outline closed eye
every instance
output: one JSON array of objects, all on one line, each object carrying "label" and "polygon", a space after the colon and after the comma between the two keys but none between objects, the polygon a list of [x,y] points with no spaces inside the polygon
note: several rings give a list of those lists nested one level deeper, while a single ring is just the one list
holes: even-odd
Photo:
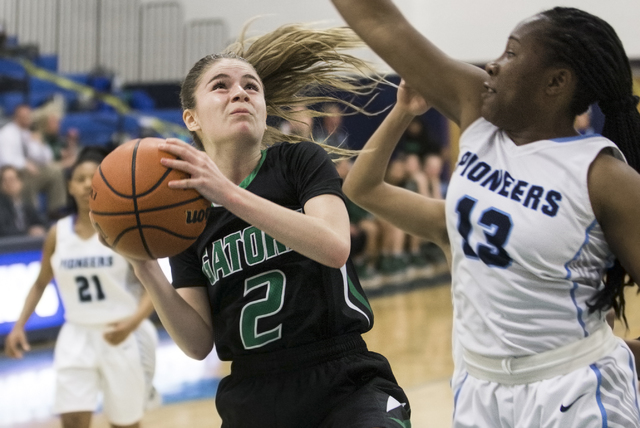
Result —
[{"label": "closed eye", "polygon": [[212,90],[220,89],[224,89],[226,88],[226,84],[224,82],[220,81],[218,82],[217,82],[212,86]]}]

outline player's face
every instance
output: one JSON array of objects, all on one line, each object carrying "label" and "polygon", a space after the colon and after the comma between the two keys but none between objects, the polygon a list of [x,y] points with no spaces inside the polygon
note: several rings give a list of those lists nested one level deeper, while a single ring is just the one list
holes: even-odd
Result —
[{"label": "player's face", "polygon": [[485,68],[490,76],[485,83],[485,92],[483,93],[482,116],[495,125],[507,130],[520,130],[527,126],[540,108],[544,108],[544,89],[546,81],[546,70],[544,58],[544,47],[537,37],[545,24],[539,17],[535,16],[518,25],[509,37],[505,51],[499,58],[487,64]]},{"label": "player's face", "polygon": [[247,141],[252,144],[259,144],[266,129],[266,105],[262,83],[252,66],[243,61],[234,59],[222,59],[213,63],[207,72],[202,75],[195,93],[196,107],[185,113],[185,122],[190,130],[198,132],[205,147],[209,144],[218,144],[222,142],[230,141],[238,143]]},{"label": "player's face", "polygon": [[98,168],[98,164],[94,162],[89,161],[78,164],[74,169],[68,184],[68,189],[69,193],[75,200],[79,211],[89,210],[89,203],[92,185],[93,176]]}]

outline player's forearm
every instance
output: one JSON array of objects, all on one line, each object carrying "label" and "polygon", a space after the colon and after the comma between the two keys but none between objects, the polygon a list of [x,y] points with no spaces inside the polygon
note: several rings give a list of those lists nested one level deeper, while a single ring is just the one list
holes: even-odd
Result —
[{"label": "player's forearm", "polygon": [[18,319],[15,323],[15,327],[23,329],[26,323],[35,310],[43,294],[46,287],[36,282],[31,288],[26,298],[20,315]]},{"label": "player's forearm", "polygon": [[131,316],[131,321],[135,329],[139,324],[150,316],[154,309],[153,303],[149,293],[145,292],[142,296],[139,303],[135,313]]},{"label": "player's forearm", "polygon": [[335,7],[350,27],[364,40],[369,44],[375,41],[375,32],[385,32],[384,27],[392,18],[401,16],[400,12],[391,0],[331,0]]},{"label": "player's forearm", "polygon": [[157,262],[140,262],[132,261],[135,273],[145,288],[156,311],[164,327],[174,341],[187,356],[196,359],[202,359],[208,355],[213,347],[213,334],[212,330],[193,307],[184,300],[167,280]]},{"label": "player's forearm", "polygon": [[276,240],[297,252],[315,261],[328,266],[338,268],[344,265],[348,257],[350,249],[350,241],[348,215],[343,203],[335,196],[341,206],[335,208],[344,210],[343,216],[335,215],[335,221],[315,216],[310,213],[304,214],[279,205],[240,188],[236,188],[224,205],[228,210],[257,228],[263,231]]},{"label": "player's forearm", "polygon": [[360,205],[366,205],[366,199],[375,198],[374,190],[378,187],[384,185],[384,177],[392,154],[399,140],[414,116],[404,110],[394,107],[368,141],[359,155],[344,182],[343,190],[350,199]]}]

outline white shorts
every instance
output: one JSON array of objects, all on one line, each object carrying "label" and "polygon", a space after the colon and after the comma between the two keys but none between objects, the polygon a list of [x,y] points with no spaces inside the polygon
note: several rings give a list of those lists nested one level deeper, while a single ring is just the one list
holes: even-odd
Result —
[{"label": "white shorts", "polygon": [[454,409],[453,428],[534,427],[557,428],[591,428],[614,427],[627,428],[640,427],[640,411],[638,407],[637,382],[634,359],[628,347],[621,341],[619,345],[608,355],[592,364],[575,370],[567,374],[532,383],[513,385],[508,385],[476,378],[461,370],[461,376],[454,377]]},{"label": "white shorts", "polygon": [[114,346],[105,341],[103,336],[106,326],[86,326],[67,322],[62,327],[56,342],[54,357],[54,366],[56,370],[56,392],[53,410],[57,414],[74,412],[95,411],[98,405],[99,392],[103,392],[103,411],[109,422],[115,425],[129,425],[141,420],[148,395],[152,388],[152,381],[155,368],[155,352],[157,345],[157,331],[149,320],[144,320],[137,330],[118,345]]}]

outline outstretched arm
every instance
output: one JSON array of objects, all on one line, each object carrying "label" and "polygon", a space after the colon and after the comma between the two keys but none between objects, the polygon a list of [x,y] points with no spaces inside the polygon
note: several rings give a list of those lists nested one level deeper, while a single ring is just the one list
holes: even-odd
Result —
[{"label": "outstretched arm", "polygon": [[434,107],[443,114],[460,126],[463,131],[480,116],[481,94],[484,89],[483,84],[487,79],[487,73],[478,67],[452,59],[419,33],[406,19],[391,0],[331,0],[348,24],[367,44]]},{"label": "outstretched arm", "polygon": [[54,252],[55,248],[57,228],[54,224],[51,228],[44,242],[40,271],[26,298],[23,308],[19,317],[5,341],[5,352],[9,357],[18,358],[22,358],[23,351],[31,350],[24,329],[25,325],[29,318],[35,310],[43,294],[46,287],[53,278],[53,272],[51,264],[51,257]]},{"label": "outstretched arm", "polygon": [[396,104],[380,126],[368,141],[359,155],[344,182],[343,191],[353,201],[377,216],[386,220],[411,234],[422,237],[440,246],[448,254],[448,238],[446,230],[444,201],[430,198],[384,182],[384,175],[392,153],[401,136],[413,118],[427,111],[428,106],[424,99],[402,81],[399,86]]}]

